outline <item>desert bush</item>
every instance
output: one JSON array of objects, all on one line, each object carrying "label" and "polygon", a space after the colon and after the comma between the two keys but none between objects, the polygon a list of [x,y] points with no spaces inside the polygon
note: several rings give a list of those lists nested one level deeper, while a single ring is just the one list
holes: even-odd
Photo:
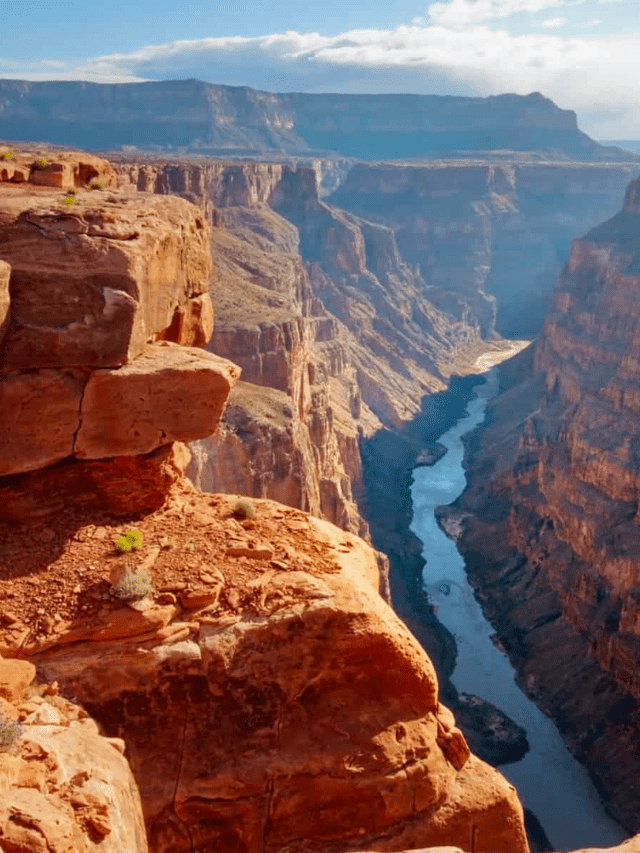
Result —
[{"label": "desert bush", "polygon": [[13,161],[17,160],[17,153],[9,149],[10,150],[7,150],[1,155],[3,160],[9,161]]},{"label": "desert bush", "polygon": [[37,158],[34,162],[34,166],[41,169],[45,168],[49,165],[48,161],[44,158]]},{"label": "desert bush", "polygon": [[71,195],[66,195],[64,199],[64,203],[69,204],[73,204],[75,201],[75,196]]},{"label": "desert bush", "polygon": [[142,547],[142,534],[136,529],[130,529],[125,535],[120,537],[115,543],[116,549],[123,552],[127,552],[131,550],[140,550]]},{"label": "desert bush", "polygon": [[0,751],[10,751],[14,750],[23,734],[23,726],[18,722],[6,716],[0,712]]},{"label": "desert bush", "polygon": [[103,188],[103,186],[102,182],[96,179],[92,179],[88,187],[92,190],[99,190]]},{"label": "desert bush", "polygon": [[154,588],[153,582],[149,574],[145,571],[131,571],[124,574],[121,580],[112,589],[113,594],[118,598],[125,601],[140,599],[153,592]]},{"label": "desert bush", "polygon": [[234,507],[234,515],[237,517],[246,519],[254,517],[256,513],[255,507],[252,501],[246,498],[241,498],[236,503]]},{"label": "desert bush", "polygon": [[71,187],[66,190],[66,195],[70,195],[74,196],[77,194],[77,190],[75,187]]}]

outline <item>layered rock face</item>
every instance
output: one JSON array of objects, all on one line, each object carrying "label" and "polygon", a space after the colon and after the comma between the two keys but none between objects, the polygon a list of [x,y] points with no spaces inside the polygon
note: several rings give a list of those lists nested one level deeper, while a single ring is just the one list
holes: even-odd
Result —
[{"label": "layered rock face", "polygon": [[270,497],[324,516],[348,530],[369,535],[355,502],[362,479],[358,433],[371,434],[384,423],[399,425],[418,412],[423,394],[443,388],[457,358],[483,345],[476,327],[435,309],[425,296],[426,285],[420,275],[402,260],[391,230],[331,208],[318,198],[319,169],[266,164],[156,164],[116,164],[120,177],[139,188],[190,194],[206,208],[213,224],[212,238],[213,276],[211,291],[217,322],[208,348],[242,365],[244,383],[234,391],[220,431],[210,439],[192,446],[193,461],[188,473],[200,488]]},{"label": "layered rock face", "polygon": [[628,181],[638,173],[638,166],[504,163],[460,162],[413,165],[381,164],[355,164],[337,191],[327,198],[330,203],[370,220],[392,227],[403,260],[418,267],[430,286],[427,296],[436,306],[461,318],[471,316],[477,318],[485,335],[495,330],[509,337],[529,337],[538,334],[551,300],[553,287],[568,251],[570,240],[615,212]]},{"label": "layered rock face", "polygon": [[20,140],[47,139],[54,143],[77,145],[94,150],[130,145],[147,146],[187,146],[301,153],[317,148],[364,159],[392,159],[439,155],[453,151],[507,149],[518,151],[554,151],[580,159],[628,159],[629,153],[599,145],[578,130],[575,112],[560,109],[538,92],[525,96],[509,94],[485,98],[415,95],[274,94],[249,88],[217,85],[194,80],[115,84],[2,80],[0,84],[0,113],[4,138]]},{"label": "layered rock face", "polygon": [[[188,459],[171,444],[197,439],[215,431],[227,396],[241,373],[236,365],[200,349],[212,333],[213,313],[208,290],[211,271],[208,228],[199,209],[180,199],[89,189],[81,183],[75,196],[57,193],[48,185],[17,182],[11,178],[0,185],[0,249],[2,284],[0,358],[3,403],[0,418],[0,518],[8,520],[55,512],[70,498],[100,507],[111,506],[121,481],[137,473],[136,487],[114,502],[127,512],[160,505],[168,483],[174,481]],[[108,163],[94,162],[88,171],[83,155],[69,155],[49,165],[52,174],[91,175],[91,170],[117,183]]]},{"label": "layered rock face", "polygon": [[124,754],[126,744],[120,739],[101,736],[96,723],[83,709],[59,695],[58,684],[33,683],[36,672],[32,663],[0,658],[0,846],[3,851],[49,851],[63,853],[72,849],[84,853],[99,849],[108,853],[147,853],[148,849],[139,792]]},{"label": "layered rock face", "polygon": [[636,438],[640,376],[638,295],[640,291],[640,180],[630,183],[621,212],[572,244],[571,258],[559,280],[552,310],[531,355],[523,356],[503,374],[505,388],[490,411],[488,424],[470,439],[467,450],[470,485],[453,514],[463,517],[461,546],[483,604],[520,671],[521,683],[556,719],[571,748],[584,761],[609,802],[612,814],[630,830],[637,830],[640,807],[637,742],[640,735],[640,649],[637,492],[639,483]]}]

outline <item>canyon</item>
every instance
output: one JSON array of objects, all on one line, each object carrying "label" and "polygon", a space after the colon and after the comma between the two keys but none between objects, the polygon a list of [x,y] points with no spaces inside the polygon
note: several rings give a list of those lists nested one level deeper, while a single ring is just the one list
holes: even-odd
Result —
[{"label": "canyon", "polygon": [[[612,215],[627,182],[640,171],[634,163],[439,162],[428,164],[351,164],[333,173],[330,159],[296,165],[114,156],[110,163],[95,156],[42,149],[0,165],[0,316],[3,398],[0,486],[4,550],[2,655],[36,663],[40,675],[86,709],[108,739],[125,741],[151,850],[197,850],[214,840],[221,851],[365,851],[452,843],[468,853],[527,850],[522,808],[504,778],[480,759],[505,760],[483,727],[495,708],[474,715],[449,681],[456,645],[419,590],[420,549],[409,528],[406,492],[416,458],[436,458],[438,437],[461,413],[472,392],[474,365],[482,354],[500,360],[513,346],[494,333],[512,326],[527,335],[541,316],[568,237]],[[124,532],[128,517],[143,531],[159,593],[139,609],[113,605],[105,572],[105,542]],[[607,719],[602,732],[561,729],[568,740],[592,770],[607,750],[633,743],[622,676],[619,683],[597,681],[598,698],[580,720]],[[568,632],[541,639],[549,666],[556,644],[590,629],[611,672],[623,672],[634,639],[607,644],[603,631],[612,616],[585,608],[589,584],[574,596]],[[562,363],[568,345],[561,332],[547,348],[536,344],[537,371],[555,370],[550,387],[576,405],[580,379]],[[632,759],[600,781],[616,818],[635,832]],[[633,197],[619,226],[626,239],[617,271],[628,287],[633,265]],[[574,672],[587,681],[594,674],[594,640],[585,661],[567,668],[561,702],[575,694]],[[468,500],[490,516],[498,491],[463,499],[465,536],[476,533]],[[515,270],[522,282],[523,310],[499,314]],[[502,369],[505,389],[530,371],[528,349]],[[258,519],[238,523],[233,508],[238,493],[254,498]],[[551,521],[598,539],[595,518],[585,527],[583,499],[579,524],[558,513]],[[523,644],[528,619],[547,618],[545,597],[510,634]],[[628,406],[629,388],[611,388],[617,412]],[[230,738],[241,745],[232,772],[225,772]],[[631,466],[632,451],[611,450],[612,464]],[[522,536],[532,509],[518,496]],[[362,709],[355,718],[339,716],[336,702]],[[580,306],[579,316],[600,342],[602,334]],[[511,750],[522,736],[505,717]],[[537,372],[519,398],[544,385]],[[306,813],[322,796],[321,821]],[[508,540],[501,527],[487,551]],[[545,706],[537,663],[535,696]],[[501,449],[498,463],[505,471],[512,458]],[[116,670],[121,684],[111,688],[105,678]],[[552,455],[539,465],[547,473],[556,462]],[[52,161],[38,168],[35,153]],[[588,264],[605,263],[596,251]]]},{"label": "canyon", "polygon": [[552,309],[536,344],[502,367],[500,394],[489,411],[487,424],[470,435],[466,446],[467,490],[454,504],[439,511],[444,524],[459,520],[457,542],[482,606],[519,673],[520,686],[553,717],[571,749],[589,769],[613,815],[630,831],[637,831],[640,800],[638,784],[639,656],[637,542],[637,324],[636,294],[640,283],[639,250],[640,181],[630,182],[621,211],[573,243],[570,258],[558,282]]},{"label": "canyon", "polygon": [[[72,154],[44,166],[21,152],[13,162],[21,178],[0,185],[0,253],[3,257],[3,435],[10,434],[0,453],[4,516],[0,524],[0,698],[3,741],[15,723],[20,732],[0,752],[0,845],[9,853],[106,849],[168,851],[284,851],[392,850],[449,844],[482,853],[528,850],[522,811],[514,787],[471,752],[450,711],[439,701],[437,676],[426,653],[383,598],[380,558],[364,540],[316,517],[268,499],[256,500],[249,518],[238,515],[234,495],[201,493],[183,476],[190,454],[187,443],[214,433],[241,368],[203,349],[212,325],[210,233],[200,209],[179,198],[90,187],[85,162],[108,184],[114,177],[110,164]],[[152,572],[154,588],[136,597],[115,594],[122,577]],[[113,547],[134,523],[142,554]]]}]

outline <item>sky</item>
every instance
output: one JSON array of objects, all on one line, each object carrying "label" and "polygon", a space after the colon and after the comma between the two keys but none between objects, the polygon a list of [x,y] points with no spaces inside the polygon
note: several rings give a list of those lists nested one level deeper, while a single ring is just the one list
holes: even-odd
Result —
[{"label": "sky", "polygon": [[83,0],[0,0],[0,78],[35,80],[82,80],[105,83],[189,78],[279,92],[415,93],[483,96],[495,94],[541,92],[562,108],[576,110],[579,127],[597,139],[640,139],[640,0],[377,0],[271,0],[267,3],[242,0],[196,0],[186,3],[169,0]]}]

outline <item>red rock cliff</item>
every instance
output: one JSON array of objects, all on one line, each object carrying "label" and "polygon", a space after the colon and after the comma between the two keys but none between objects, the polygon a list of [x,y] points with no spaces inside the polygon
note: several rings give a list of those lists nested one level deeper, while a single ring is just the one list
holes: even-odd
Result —
[{"label": "red rock cliff", "polygon": [[229,408],[217,436],[193,447],[194,461],[188,473],[201,488],[271,497],[326,517],[342,527],[367,536],[367,530],[355,502],[362,480],[358,433],[370,434],[384,423],[400,425],[418,412],[423,394],[443,388],[455,360],[482,343],[475,328],[435,309],[424,293],[424,280],[401,259],[392,231],[331,208],[318,198],[318,169],[268,164],[116,163],[118,174],[138,188],[192,195],[207,211],[213,223],[212,240],[213,274],[211,290],[217,322],[208,348],[242,365],[244,382],[231,395]]},{"label": "red rock cliff", "polygon": [[[239,380],[239,367],[200,348],[211,335],[213,313],[208,290],[211,269],[208,228],[199,209],[180,199],[88,189],[83,156],[68,155],[46,166],[23,154],[13,163],[24,164],[20,182],[14,174],[0,185],[0,311],[0,373],[2,381],[0,424],[0,518],[7,520],[52,514],[70,501],[131,511],[161,505],[167,489],[189,457],[177,444],[206,436],[215,430],[231,387]],[[68,174],[77,194],[64,196],[58,181],[42,183],[41,169],[55,176]],[[116,183],[108,163],[96,161],[92,171]],[[135,476],[137,487],[121,491],[122,479]]]},{"label": "red rock cliff", "polygon": [[327,200],[332,204],[393,228],[403,260],[419,267],[431,287],[429,298],[436,306],[460,316],[470,312],[486,333],[495,328],[497,299],[497,331],[509,337],[531,337],[538,333],[571,239],[616,212],[626,183],[638,172],[638,166],[565,163],[529,164],[515,160],[499,164],[481,161],[435,162],[427,164],[356,164],[341,185]]},{"label": "red rock cliff", "polygon": [[640,535],[637,495],[640,484],[640,464],[636,437],[640,402],[640,205],[640,180],[630,183],[621,212],[573,244],[569,261],[558,282],[553,308],[533,351],[505,374],[505,389],[490,412],[488,425],[473,436],[468,445],[469,488],[454,511],[465,519],[460,543],[468,558],[472,580],[519,668],[522,684],[555,716],[568,741],[610,799],[611,812],[630,830],[637,830],[640,811],[639,758],[635,745],[640,737],[640,623],[638,616],[640,577],[637,558]]}]

